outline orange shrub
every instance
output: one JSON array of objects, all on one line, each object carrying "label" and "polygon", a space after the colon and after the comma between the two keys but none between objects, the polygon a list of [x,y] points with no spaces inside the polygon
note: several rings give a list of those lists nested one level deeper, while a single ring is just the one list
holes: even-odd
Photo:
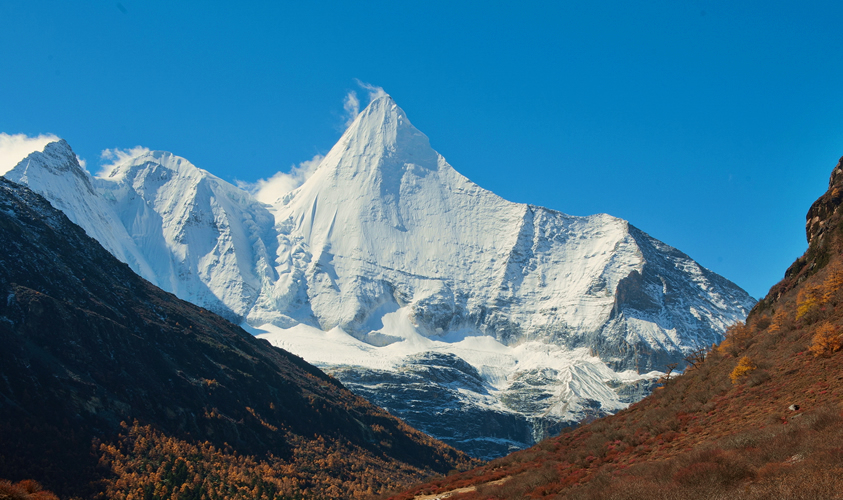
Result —
[{"label": "orange shrub", "polygon": [[831,267],[827,276],[823,283],[822,290],[822,298],[823,302],[828,302],[836,296],[838,291],[843,287],[843,265],[836,261]]},{"label": "orange shrub", "polygon": [[796,319],[799,320],[803,318],[810,321],[814,313],[818,310],[821,303],[822,295],[820,287],[806,284],[799,292],[797,296],[797,310]]},{"label": "orange shrub", "polygon": [[812,344],[810,348],[811,352],[817,357],[822,356],[829,355],[840,350],[843,346],[843,342],[837,328],[830,323],[825,322],[817,328],[812,339]]},{"label": "orange shrub", "polygon": [[755,365],[749,357],[745,356],[739,359],[739,361],[737,365],[730,375],[730,378],[733,384],[737,383],[740,378],[747,375],[756,369]]},{"label": "orange shrub", "polygon": [[0,480],[0,499],[5,500],[58,500],[58,497],[51,492],[43,489],[39,483],[33,480],[25,480],[15,483],[5,480]]},{"label": "orange shrub", "polygon": [[752,336],[752,331],[750,327],[743,322],[737,322],[726,330],[724,341],[718,347],[718,352],[723,353],[727,353],[736,356],[747,347]]},{"label": "orange shrub", "polygon": [[774,313],[771,324],[769,325],[768,330],[769,333],[774,334],[778,333],[787,323],[787,313],[784,308],[780,308]]}]

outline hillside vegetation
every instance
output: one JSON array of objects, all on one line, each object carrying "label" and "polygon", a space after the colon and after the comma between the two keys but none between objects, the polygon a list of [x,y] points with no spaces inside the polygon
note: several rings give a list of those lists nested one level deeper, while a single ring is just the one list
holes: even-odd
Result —
[{"label": "hillside vegetation", "polygon": [[482,467],[434,481],[392,497],[396,499],[434,498],[448,492],[460,499],[529,498],[646,500],[699,498],[704,499],[843,499],[843,249],[843,219],[840,208],[843,197],[843,158],[832,173],[829,190],[812,205],[807,218],[808,251],[789,268],[784,277],[752,311],[745,322],[732,326],[722,344],[688,357],[684,374],[663,379],[661,388],[628,409],[543,442],[534,447],[491,462]]}]

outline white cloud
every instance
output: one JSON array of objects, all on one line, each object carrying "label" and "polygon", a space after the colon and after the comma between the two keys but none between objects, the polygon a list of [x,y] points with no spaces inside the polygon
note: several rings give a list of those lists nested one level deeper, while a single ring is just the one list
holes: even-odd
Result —
[{"label": "white cloud", "polygon": [[103,150],[100,155],[101,163],[100,169],[96,175],[97,177],[104,178],[108,176],[114,168],[132,159],[147,153],[151,150],[140,145],[130,149],[120,149],[116,148]]},{"label": "white cloud", "polygon": [[368,91],[369,103],[376,99],[387,95],[383,88],[378,86],[363,82],[358,79],[355,79],[356,83],[363,89]]},{"label": "white cloud", "polygon": [[345,112],[346,119],[345,124],[346,127],[350,126],[351,124],[359,113],[359,100],[355,91],[349,91],[344,100],[343,105]]},{"label": "white cloud", "polygon": [[[350,126],[360,112],[360,101],[355,90],[351,90],[347,94],[343,101],[345,123],[345,127]],[[359,87],[368,92],[368,100],[367,105],[377,98],[387,95],[383,88],[367,83],[361,81],[355,78],[355,82]]]},{"label": "white cloud", "polygon": [[315,155],[312,159],[293,166],[289,172],[279,172],[267,179],[261,179],[254,183],[248,183],[240,181],[237,182],[238,187],[249,192],[258,200],[264,203],[273,203],[286,194],[292,191],[303,184],[316,170],[324,157],[321,155]]},{"label": "white cloud", "polygon": [[33,152],[38,151],[42,151],[47,144],[60,140],[60,138],[52,134],[44,134],[33,137],[29,137],[24,134],[17,134],[11,135],[4,133],[0,133],[0,175],[3,175],[16,166],[20,161]]}]

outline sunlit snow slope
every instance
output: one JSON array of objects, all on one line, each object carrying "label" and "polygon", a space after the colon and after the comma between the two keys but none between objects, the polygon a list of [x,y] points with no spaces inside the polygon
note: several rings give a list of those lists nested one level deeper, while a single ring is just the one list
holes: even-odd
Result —
[{"label": "sunlit snow slope", "polygon": [[179,296],[248,323],[253,332],[333,373],[352,389],[408,420],[411,424],[477,456],[492,457],[528,445],[567,424],[620,409],[647,394],[658,371],[693,350],[720,340],[726,325],[743,318],[755,301],[738,287],[620,219],[603,214],[579,218],[535,206],[511,203],[463,178],[440,156],[388,95],[374,100],[358,117],[301,188],[280,194],[271,206],[261,204],[245,192],[169,153],[150,152],[114,169],[106,178],[90,178],[62,140],[29,157],[5,176],[43,194],[138,273]]},{"label": "sunlit snow slope", "polygon": [[264,205],[254,200],[249,194],[194,166],[184,159],[165,152],[149,152],[111,170],[106,177],[93,178],[81,167],[65,140],[46,145],[43,152],[33,153],[5,175],[7,179],[26,185],[46,198],[114,255],[131,266],[138,274],[165,290],[210,309],[238,322],[250,310],[262,288],[271,285],[277,279],[273,265],[275,245],[274,218]]}]

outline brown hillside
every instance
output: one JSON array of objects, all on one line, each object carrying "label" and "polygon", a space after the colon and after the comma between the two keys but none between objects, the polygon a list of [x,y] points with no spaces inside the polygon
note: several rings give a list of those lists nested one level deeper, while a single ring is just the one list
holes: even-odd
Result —
[{"label": "brown hillside", "polygon": [[470,499],[511,498],[598,499],[673,499],[686,498],[773,499],[843,499],[843,264],[843,158],[832,172],[829,190],[809,208],[806,227],[809,249],[787,271],[785,276],[751,312],[745,324],[733,325],[721,346],[689,358],[691,364],[683,375],[664,381],[663,387],[628,409],[470,471],[428,483],[391,498],[399,499],[442,498],[444,493],[463,488],[448,498]]}]

